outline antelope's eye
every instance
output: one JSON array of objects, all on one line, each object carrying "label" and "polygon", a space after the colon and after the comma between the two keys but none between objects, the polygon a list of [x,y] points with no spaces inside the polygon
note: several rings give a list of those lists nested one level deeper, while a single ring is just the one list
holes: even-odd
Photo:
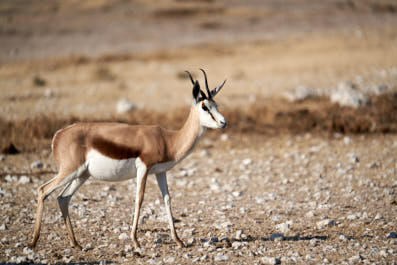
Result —
[{"label": "antelope's eye", "polygon": [[202,107],[203,110],[208,112],[209,110],[206,105],[203,104]]}]

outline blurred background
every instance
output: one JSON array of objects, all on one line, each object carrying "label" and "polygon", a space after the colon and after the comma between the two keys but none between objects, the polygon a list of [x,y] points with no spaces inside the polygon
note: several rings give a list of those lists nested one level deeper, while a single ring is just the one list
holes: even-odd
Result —
[{"label": "blurred background", "polygon": [[[3,124],[17,122],[37,124],[38,116],[46,124],[56,123],[47,131],[35,133],[50,138],[55,128],[73,120],[122,120],[135,123],[163,121],[164,126],[178,127],[184,119],[187,107],[191,101],[191,85],[184,72],[189,69],[196,78],[202,78],[198,69],[203,68],[207,71],[211,88],[217,86],[227,77],[227,84],[217,98],[220,108],[229,111],[235,126],[250,131],[259,124],[266,127],[258,130],[263,132],[274,123],[275,117],[293,127],[290,123],[303,117],[310,124],[301,130],[317,127],[314,115],[307,116],[315,105],[320,109],[330,102],[353,108],[369,105],[371,96],[390,93],[396,90],[397,70],[397,3],[392,0],[330,0],[326,1],[308,0],[247,0],[175,0],[153,1],[138,0],[86,1],[0,1],[0,115]],[[11,125],[2,125],[4,135],[12,136]],[[315,103],[296,107],[307,99],[318,99],[320,103]],[[234,119],[234,115],[240,115],[244,109],[245,114]],[[240,124],[249,120],[250,124]]]}]

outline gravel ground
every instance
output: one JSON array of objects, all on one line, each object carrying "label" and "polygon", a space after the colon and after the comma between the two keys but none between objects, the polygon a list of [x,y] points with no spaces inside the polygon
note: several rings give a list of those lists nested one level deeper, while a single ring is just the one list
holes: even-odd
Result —
[{"label": "gravel ground", "polygon": [[[397,135],[332,136],[306,135],[290,135],[270,137],[254,136],[248,138],[223,134],[216,141],[206,137],[194,153],[169,173],[168,180],[173,201],[173,209],[177,230],[182,240],[187,244],[187,248],[179,249],[170,237],[160,194],[153,177],[149,178],[138,231],[141,249],[135,250],[129,237],[132,222],[135,188],[134,180],[121,183],[105,183],[88,181],[75,196],[71,204],[71,215],[77,237],[84,248],[83,252],[70,247],[65,228],[53,194],[46,202],[42,234],[35,250],[25,247],[32,234],[36,190],[50,175],[36,177],[30,173],[26,177],[9,175],[1,178],[0,260],[16,263],[64,263],[124,264],[128,263],[147,264],[187,264],[198,263],[251,264],[325,264],[329,263],[338,264],[396,264],[397,256],[396,174],[397,168]],[[48,149],[40,153],[1,157],[1,166],[15,172],[36,172],[55,169]]]}]

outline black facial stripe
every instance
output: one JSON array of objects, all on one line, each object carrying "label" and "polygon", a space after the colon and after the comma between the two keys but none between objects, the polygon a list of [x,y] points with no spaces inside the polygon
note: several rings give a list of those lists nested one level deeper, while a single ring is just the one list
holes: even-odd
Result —
[{"label": "black facial stripe", "polygon": [[208,112],[213,120],[216,122],[217,122],[212,113],[208,110]]}]

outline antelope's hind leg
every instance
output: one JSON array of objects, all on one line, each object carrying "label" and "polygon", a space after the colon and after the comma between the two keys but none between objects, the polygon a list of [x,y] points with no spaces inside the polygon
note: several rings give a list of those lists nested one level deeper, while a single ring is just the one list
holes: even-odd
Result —
[{"label": "antelope's hind leg", "polygon": [[74,194],[84,183],[88,178],[90,176],[86,173],[83,174],[83,175],[73,180],[73,182],[69,183],[60,194],[57,198],[58,202],[67,230],[71,243],[73,246],[81,250],[82,250],[82,248],[78,243],[75,237],[71,223],[70,219],[69,210],[69,204]]},{"label": "antelope's hind leg", "polygon": [[62,183],[62,182],[66,180],[69,174],[69,172],[58,171],[60,172],[53,178],[38,188],[37,203],[37,208],[36,212],[34,229],[32,241],[28,244],[30,247],[34,248],[36,245],[40,235],[41,225],[45,199],[53,192],[64,185],[68,184],[68,182]]},{"label": "antelope's hind leg", "polygon": [[131,237],[135,248],[139,248],[139,243],[137,239],[137,232],[139,216],[141,207],[143,202],[146,183],[148,172],[146,165],[138,159],[137,160],[136,164],[137,170],[137,187],[136,192],[135,207],[133,221],[133,225],[131,233]]}]

